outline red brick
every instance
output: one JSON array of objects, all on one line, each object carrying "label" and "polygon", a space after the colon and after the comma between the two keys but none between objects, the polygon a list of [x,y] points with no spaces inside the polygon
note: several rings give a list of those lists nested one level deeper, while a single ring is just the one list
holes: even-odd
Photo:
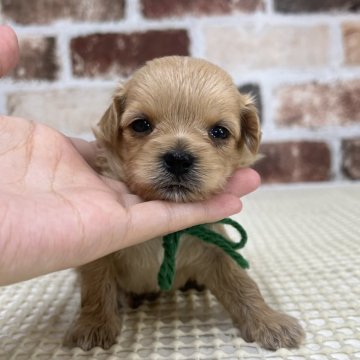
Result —
[{"label": "red brick", "polygon": [[186,30],[167,30],[165,31],[150,31],[142,33],[122,34],[113,33],[109,34],[94,34],[76,38],[71,40],[71,53],[73,70],[74,76],[86,76],[93,77],[100,76],[110,78],[117,75],[127,76],[142,64],[151,59],[169,55],[189,55],[189,39]]},{"label": "red brick", "polygon": [[274,7],[276,11],[283,13],[308,13],[331,12],[358,11],[360,7],[360,0],[274,0]]},{"label": "red brick", "polygon": [[343,24],[342,29],[343,39],[345,58],[345,64],[349,65],[353,65],[357,66],[360,65],[360,22],[353,23],[349,23]]},{"label": "red brick", "polygon": [[143,15],[149,18],[178,17],[186,15],[194,15],[199,16],[206,15],[229,14],[238,11],[248,13],[263,9],[264,7],[263,0],[170,0],[141,0]]},{"label": "red brick", "polygon": [[360,80],[350,80],[352,81],[337,82],[325,84],[311,83],[287,86],[283,86],[276,91],[277,104],[275,118],[276,123],[281,126],[298,126],[311,128],[315,128],[323,126],[346,125],[351,125],[360,124]]},{"label": "red brick", "polygon": [[356,138],[343,140],[342,145],[342,168],[345,175],[351,179],[360,180],[360,137]]},{"label": "red brick", "polygon": [[331,156],[330,151],[326,143],[322,142],[301,141],[297,142],[265,143],[261,146],[260,151],[265,156],[254,167],[259,173],[262,179],[263,183],[282,183],[307,182],[326,181],[330,179]]},{"label": "red brick", "polygon": [[11,74],[12,77],[16,79],[27,80],[35,79],[40,80],[52,80],[56,79],[58,71],[58,65],[56,59],[56,40],[52,37],[33,37],[31,38],[23,38],[19,40],[20,52],[20,59],[18,64]]},{"label": "red brick", "polygon": [[119,20],[123,18],[124,14],[124,0],[50,0],[33,0],[29,1],[19,0],[0,0],[2,6],[2,10],[5,17],[19,24],[46,24],[63,19],[71,19],[77,21],[91,21],[95,22]]}]

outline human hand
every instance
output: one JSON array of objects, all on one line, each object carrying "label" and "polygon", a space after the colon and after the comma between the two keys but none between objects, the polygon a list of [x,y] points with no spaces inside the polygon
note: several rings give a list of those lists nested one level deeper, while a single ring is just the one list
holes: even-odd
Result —
[{"label": "human hand", "polygon": [[[212,222],[240,211],[241,207],[240,197],[254,190],[259,185],[259,176],[251,169],[238,170],[230,180],[224,192],[209,200],[196,203],[180,204],[161,201],[144,202],[136,196],[128,192],[124,184],[101,176],[94,171],[85,160],[92,164],[96,153],[94,145],[78,140],[71,141],[60,133],[43,125],[23,119],[1,116],[0,122],[0,285],[7,284],[27,279],[50,272],[81,265],[118,250],[152,238],[200,223]],[[14,64],[5,59],[16,59],[18,55],[6,58],[4,47],[0,52],[0,71],[11,68]],[[6,45],[8,50],[16,51],[17,47],[3,41],[0,46]],[[1,32],[5,30],[0,26],[0,39],[4,39]]]}]

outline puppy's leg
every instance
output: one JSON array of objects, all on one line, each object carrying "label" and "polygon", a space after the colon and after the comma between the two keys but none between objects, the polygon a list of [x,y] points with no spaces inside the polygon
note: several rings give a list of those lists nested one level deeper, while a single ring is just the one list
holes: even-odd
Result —
[{"label": "puppy's leg", "polygon": [[70,347],[79,346],[84,350],[88,350],[96,346],[106,349],[110,348],[116,341],[116,337],[120,333],[121,325],[121,320],[119,315],[118,290],[116,279],[116,271],[112,262],[111,256],[97,260],[80,268],[81,282],[81,306],[80,315],[66,336],[64,344]]},{"label": "puppy's leg", "polygon": [[179,291],[185,292],[189,290],[193,289],[199,292],[201,292],[205,290],[205,286],[203,285],[198,284],[195,280],[191,279],[189,279],[185,284],[184,286],[180,287]]},{"label": "puppy's leg", "polygon": [[199,282],[205,284],[229,312],[239,327],[243,338],[249,342],[255,341],[265,348],[273,350],[284,347],[287,348],[295,348],[299,346],[304,337],[304,332],[301,326],[295,318],[271,309],[265,302],[255,282],[248,276],[247,272],[242,269],[226,254],[216,249],[209,249],[201,269],[196,269],[197,279]]},{"label": "puppy's leg", "polygon": [[137,309],[139,307],[146,301],[152,302],[157,300],[160,296],[161,292],[150,292],[152,293],[148,293],[140,294],[130,293],[126,294],[126,298],[128,306],[133,309]]}]

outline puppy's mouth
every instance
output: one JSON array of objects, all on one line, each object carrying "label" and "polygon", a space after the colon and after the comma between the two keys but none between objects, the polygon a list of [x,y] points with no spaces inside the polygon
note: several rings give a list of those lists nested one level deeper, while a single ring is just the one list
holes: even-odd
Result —
[{"label": "puppy's mouth", "polygon": [[182,146],[178,145],[177,147],[166,152],[159,157],[158,170],[158,176],[153,181],[153,187],[159,199],[180,202],[187,202],[197,200],[199,199],[201,186],[199,177],[198,160],[192,153]]},{"label": "puppy's mouth", "polygon": [[160,190],[171,192],[185,192],[183,193],[189,192],[192,190],[182,184],[171,184],[169,185],[165,185],[160,187]]},{"label": "puppy's mouth", "polygon": [[194,189],[188,185],[186,185],[182,183],[171,183],[169,184],[159,184],[156,188],[157,191],[160,196],[163,200],[166,200],[180,202],[186,202],[191,201],[194,195]]}]

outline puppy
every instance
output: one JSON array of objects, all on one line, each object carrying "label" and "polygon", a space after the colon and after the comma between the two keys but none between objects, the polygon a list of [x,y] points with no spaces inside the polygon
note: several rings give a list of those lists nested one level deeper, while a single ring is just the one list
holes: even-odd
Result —
[{"label": "puppy", "polygon": [[[218,67],[203,60],[173,56],[153,60],[137,71],[129,81],[117,89],[112,103],[102,118],[95,133],[102,152],[98,160],[103,174],[126,183],[132,192],[145,200],[158,199],[180,202],[186,202],[204,199],[220,191],[236,168],[250,165],[256,158],[260,140],[260,128],[256,109],[250,97],[239,93],[229,76]],[[149,294],[154,297],[159,291],[157,276],[163,256],[162,238],[155,238],[144,243],[122,250],[81,267],[79,271],[81,278],[81,309],[79,317],[68,334],[65,343],[69,346],[78,346],[85,350],[98,346],[107,349],[115,343],[121,329],[120,309],[126,300],[136,306]],[[176,273],[173,290],[194,284],[205,285],[217,298],[227,310],[239,328],[244,339],[250,342],[255,341],[267,349],[290,348],[299,346],[304,336],[303,330],[296,319],[271,309],[265,302],[255,282],[223,250],[184,234],[181,239],[176,259]],[[225,234],[221,225],[211,225],[216,231]]]}]

